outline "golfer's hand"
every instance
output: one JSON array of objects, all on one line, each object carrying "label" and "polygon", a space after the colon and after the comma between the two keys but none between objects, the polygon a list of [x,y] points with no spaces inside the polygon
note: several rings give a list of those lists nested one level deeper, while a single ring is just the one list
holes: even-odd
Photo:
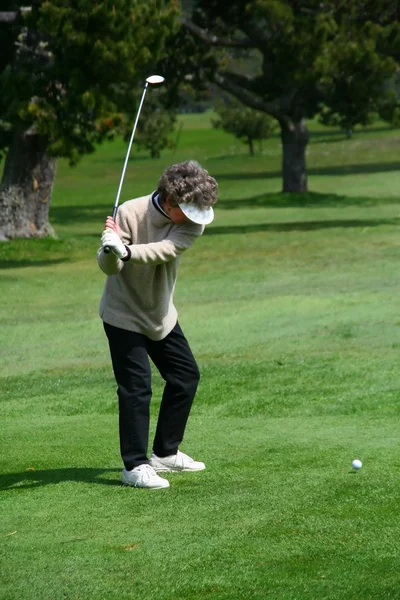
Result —
[{"label": "golfer's hand", "polygon": [[102,248],[109,247],[114,254],[119,258],[123,258],[127,256],[127,252],[126,248],[122,242],[120,238],[116,232],[110,228],[108,228],[103,231],[101,238],[101,242]]},{"label": "golfer's hand", "polygon": [[111,216],[107,216],[104,228],[105,230],[109,229],[116,232],[118,235],[119,233],[119,231],[116,223]]}]

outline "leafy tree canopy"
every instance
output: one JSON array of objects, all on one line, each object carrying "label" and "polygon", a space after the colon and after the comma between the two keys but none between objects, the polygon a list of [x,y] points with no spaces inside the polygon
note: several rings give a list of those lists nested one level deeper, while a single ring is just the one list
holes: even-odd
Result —
[{"label": "leafy tree canopy", "polygon": [[76,162],[81,154],[92,151],[95,145],[111,134],[119,122],[121,112],[137,106],[138,100],[137,85],[142,83],[164,52],[165,39],[174,29],[179,8],[178,1],[110,0],[99,1],[87,0],[41,0],[32,2],[31,11],[19,11],[21,2],[5,2],[5,10],[17,10],[17,18],[11,23],[0,23],[2,42],[0,56],[0,152],[8,149],[15,127],[30,131],[48,140],[47,151],[50,155],[68,157],[71,163]]},{"label": "leafy tree canopy", "polygon": [[248,106],[272,115],[280,122],[283,148],[284,191],[301,191],[306,189],[304,155],[308,137],[305,120],[319,113],[323,107],[325,120],[338,114],[345,124],[365,123],[374,112],[390,119],[398,113],[398,96],[386,86],[395,76],[400,59],[399,3],[382,0],[237,0],[229,4],[218,0],[194,0],[191,17],[186,14],[182,22],[189,35],[196,39],[203,52],[203,60],[192,63],[192,69],[205,79],[216,83]]},{"label": "leafy tree canopy", "polygon": [[[383,92],[385,83],[394,76],[400,61],[400,25],[398,21],[398,3],[381,0],[328,0],[322,3],[318,0],[239,0],[233,3],[223,3],[216,0],[197,0],[191,21],[184,20],[187,27],[202,42],[206,57],[213,56],[213,69],[206,73],[226,89],[235,93],[249,104],[281,117],[286,115],[294,119],[315,115],[322,102],[338,111],[345,102],[363,106],[361,119],[368,109],[375,109]],[[258,69],[249,74],[246,69],[249,63],[249,56],[258,57]]]}]

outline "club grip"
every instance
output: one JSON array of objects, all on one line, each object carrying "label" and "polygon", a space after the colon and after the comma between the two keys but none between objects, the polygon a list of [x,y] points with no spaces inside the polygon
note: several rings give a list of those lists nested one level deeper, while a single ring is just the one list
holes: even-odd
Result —
[{"label": "club grip", "polygon": [[[114,206],[112,214],[112,219],[115,221],[117,215],[118,207],[116,206]],[[109,246],[105,246],[103,249],[103,251],[106,255],[107,254],[111,253],[111,249]]]}]

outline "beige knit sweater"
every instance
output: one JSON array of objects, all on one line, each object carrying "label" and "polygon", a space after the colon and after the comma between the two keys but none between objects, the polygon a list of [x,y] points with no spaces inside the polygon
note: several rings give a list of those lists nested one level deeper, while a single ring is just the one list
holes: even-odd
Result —
[{"label": "beige knit sweater", "polygon": [[113,253],[105,254],[101,247],[97,253],[98,264],[107,277],[100,305],[100,315],[104,322],[119,328],[141,333],[153,340],[161,340],[173,329],[177,321],[177,312],[173,303],[173,299],[180,254],[192,245],[196,238],[204,232],[204,226],[188,223],[177,225],[153,205],[152,194],[143,197],[127,201],[119,207],[117,219],[121,239],[129,248],[131,255],[129,260],[118,259]]}]

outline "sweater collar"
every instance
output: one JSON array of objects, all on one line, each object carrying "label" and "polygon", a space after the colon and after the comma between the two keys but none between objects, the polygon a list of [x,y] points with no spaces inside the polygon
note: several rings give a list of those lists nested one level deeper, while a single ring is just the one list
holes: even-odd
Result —
[{"label": "sweater collar", "polygon": [[158,196],[157,192],[153,192],[149,198],[149,211],[151,220],[154,226],[158,227],[162,227],[167,224],[171,224],[172,222],[171,220],[161,208],[157,200],[157,196]]}]

